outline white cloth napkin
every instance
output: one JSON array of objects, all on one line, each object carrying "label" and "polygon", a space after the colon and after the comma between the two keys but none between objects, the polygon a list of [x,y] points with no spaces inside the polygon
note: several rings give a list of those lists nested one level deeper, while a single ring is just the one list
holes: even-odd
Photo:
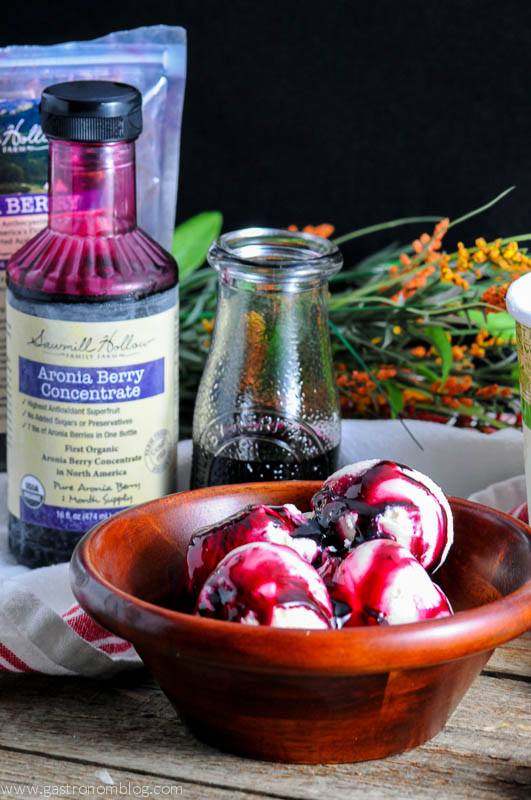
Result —
[{"label": "white cloth napkin", "polygon": [[[107,676],[121,669],[138,666],[139,660],[132,646],[97,625],[76,603],[70,589],[67,563],[31,571],[15,563],[7,548],[6,475],[0,475],[0,672],[39,672],[62,675]],[[523,442],[521,432],[506,430],[489,435],[428,422],[407,421],[407,429],[398,421],[367,421],[349,420],[344,422],[340,464],[371,458],[385,458],[400,461],[429,474],[447,493],[465,497],[492,484],[523,473]],[[179,444],[179,490],[188,488],[191,457],[191,442],[185,441]],[[522,480],[511,483],[511,507],[524,500],[524,484]]]}]

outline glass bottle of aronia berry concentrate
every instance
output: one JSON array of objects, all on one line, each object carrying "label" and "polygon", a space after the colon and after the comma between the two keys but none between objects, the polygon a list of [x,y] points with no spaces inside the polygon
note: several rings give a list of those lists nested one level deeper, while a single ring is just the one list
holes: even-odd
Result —
[{"label": "glass bottle of aronia berry concentrate", "polygon": [[332,361],[332,351],[328,323],[328,281],[342,267],[342,256],[335,244],[319,236],[277,229],[249,228],[225,234],[209,248],[209,262],[218,272],[218,303],[212,343],[197,395],[194,416],[192,486],[197,487],[223,484],[283,480],[323,480],[336,469],[340,442],[340,413]]},{"label": "glass bottle of aronia berry concentrate", "polygon": [[142,128],[141,94],[133,87],[113,82],[81,81],[53,85],[44,91],[41,103],[42,128],[49,140],[49,226],[26,244],[8,262],[7,333],[8,363],[8,495],[10,548],[20,563],[33,567],[67,560],[81,535],[99,521],[124,508],[171,492],[175,487],[177,422],[177,266],[174,259],[136,225],[135,190],[135,141]]}]

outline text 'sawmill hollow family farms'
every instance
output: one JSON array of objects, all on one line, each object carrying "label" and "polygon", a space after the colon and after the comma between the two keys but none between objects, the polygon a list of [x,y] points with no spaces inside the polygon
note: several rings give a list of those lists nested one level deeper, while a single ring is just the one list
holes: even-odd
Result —
[{"label": "text 'sawmill hollow family farms'", "polygon": [[99,521],[128,506],[166,494],[175,488],[177,421],[177,266],[173,258],[136,225],[135,180],[135,141],[142,129],[142,99],[139,90],[125,84],[100,81],[80,81],[53,85],[43,92],[41,107],[42,128],[50,143],[49,224],[8,262],[7,331],[8,422],[7,426],[9,545],[20,562],[33,566],[67,559],[80,536]]},{"label": "text 'sawmill hollow family farms'", "polygon": [[5,269],[9,258],[47,224],[48,188],[48,145],[40,124],[39,103],[43,89],[48,85],[76,80],[110,80],[134,85],[143,95],[143,133],[137,144],[137,210],[140,227],[164,247],[169,249],[174,228],[181,120],[186,66],[186,32],[180,27],[152,26],[127,31],[115,32],[95,40],[40,46],[13,46],[0,49],[0,470],[5,469],[6,392],[5,379]]}]

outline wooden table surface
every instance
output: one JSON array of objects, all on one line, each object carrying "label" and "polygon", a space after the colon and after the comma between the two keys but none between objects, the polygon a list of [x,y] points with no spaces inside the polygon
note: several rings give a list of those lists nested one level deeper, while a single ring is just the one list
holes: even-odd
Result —
[{"label": "wooden table surface", "polygon": [[191,800],[243,800],[261,798],[330,799],[436,798],[440,800],[464,798],[531,798],[531,633],[498,650],[437,738],[414,751],[381,761],[344,765],[294,766],[239,759],[200,744],[188,733],[161,692],[143,671],[122,674],[109,682],[36,676],[7,676],[0,678],[0,795],[34,796],[40,791],[41,796],[107,796],[182,797]]}]

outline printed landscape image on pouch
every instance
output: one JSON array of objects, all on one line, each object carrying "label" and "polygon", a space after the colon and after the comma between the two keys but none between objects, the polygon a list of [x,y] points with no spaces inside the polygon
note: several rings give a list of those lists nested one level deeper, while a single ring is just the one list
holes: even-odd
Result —
[{"label": "printed landscape image on pouch", "polygon": [[14,253],[46,225],[48,205],[47,189],[48,173],[48,144],[41,127],[38,108],[40,100],[16,99],[0,99],[0,435],[4,437],[6,430],[6,385],[5,312],[6,265],[9,258]]}]

